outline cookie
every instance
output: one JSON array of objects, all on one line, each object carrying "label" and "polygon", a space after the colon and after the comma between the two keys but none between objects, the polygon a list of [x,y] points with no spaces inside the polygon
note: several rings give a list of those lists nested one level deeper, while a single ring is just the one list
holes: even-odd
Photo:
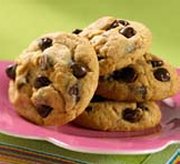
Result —
[{"label": "cookie", "polygon": [[100,68],[100,75],[105,75],[110,73],[119,68],[122,68],[132,63],[146,52],[149,50],[151,44],[152,36],[150,31],[147,27],[140,23],[134,21],[124,20],[116,18],[110,17],[104,17],[99,19],[93,23],[83,30],[76,30],[72,32],[75,33],[83,37],[84,37],[88,38],[95,49],[96,51],[99,62]]},{"label": "cookie", "polygon": [[97,97],[94,98],[94,99],[89,105],[83,113],[75,119],[74,123],[75,123],[83,127],[93,129],[105,131],[138,131],[153,128],[159,125],[161,118],[161,112],[157,104],[154,102],[149,101],[149,102],[138,103],[132,102],[129,103],[125,102],[115,102],[104,99]]},{"label": "cookie", "polygon": [[180,85],[180,81],[175,68],[174,68],[160,58],[153,55],[147,52],[143,57],[139,59],[133,64],[131,64],[123,68],[118,69],[105,76],[100,76],[99,80],[99,84],[97,90],[97,94],[110,99],[121,101],[138,101],[136,102],[148,101],[161,100],[168,97],[173,95],[179,91]]},{"label": "cookie", "polygon": [[28,120],[37,124],[44,125],[62,125],[74,119],[85,109],[92,97],[97,86],[99,74],[99,67],[97,57],[93,48],[87,40],[73,34],[59,33],[49,33],[35,40],[20,56],[13,65],[9,66],[6,70],[7,75],[10,79],[9,94],[10,100],[19,114]]}]

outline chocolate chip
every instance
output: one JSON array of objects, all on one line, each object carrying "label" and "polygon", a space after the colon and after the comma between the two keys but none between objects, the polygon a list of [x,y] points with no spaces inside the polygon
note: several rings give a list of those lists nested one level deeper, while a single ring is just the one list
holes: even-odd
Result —
[{"label": "chocolate chip", "polygon": [[89,106],[84,110],[87,112],[91,112],[93,108],[91,107],[93,106]]},{"label": "chocolate chip", "polygon": [[46,70],[52,67],[53,66],[52,62],[48,56],[46,55],[44,55],[40,58],[39,63],[41,70]]},{"label": "chocolate chip", "polygon": [[84,30],[80,29],[76,29],[71,32],[74,34],[78,34],[82,32]]},{"label": "chocolate chip", "polygon": [[167,82],[170,81],[170,73],[164,68],[159,68],[154,71],[154,75],[156,79],[163,82]]},{"label": "chocolate chip", "polygon": [[34,86],[37,90],[38,89],[42,87],[47,86],[52,82],[45,76],[40,76],[36,78],[34,82]]},{"label": "chocolate chip", "polygon": [[105,57],[103,56],[97,55],[98,61],[105,59]]},{"label": "chocolate chip", "polygon": [[15,80],[16,76],[16,72],[17,64],[11,64],[13,65],[9,65],[6,69],[5,72],[6,70],[6,74],[10,79]]},{"label": "chocolate chip", "polygon": [[99,95],[94,95],[92,99],[91,98],[91,102],[102,102],[107,101],[107,99]]},{"label": "chocolate chip", "polygon": [[73,63],[71,66],[72,72],[75,77],[80,78],[84,77],[87,73],[87,70],[86,69],[82,64],[78,63]]},{"label": "chocolate chip", "polygon": [[108,30],[118,27],[120,24],[124,26],[130,25],[128,24],[130,23],[124,20],[116,20],[105,30]]},{"label": "chocolate chip", "polygon": [[143,110],[144,111],[148,111],[148,109],[144,104],[139,102],[138,104],[137,102],[137,108],[139,108]]},{"label": "chocolate chip", "polygon": [[135,70],[133,69],[135,68],[130,67],[127,67],[123,68],[119,70],[117,70],[113,72],[112,76],[114,80],[122,81],[128,83],[134,82],[137,78],[137,74]]},{"label": "chocolate chip", "polygon": [[127,109],[123,110],[122,115],[123,119],[132,123],[138,122],[142,117],[142,112],[140,110],[136,109],[134,110],[130,108],[125,108]]},{"label": "chocolate chip", "polygon": [[69,90],[69,94],[72,95],[76,95],[76,97],[79,93],[78,85],[76,84],[72,86]]},{"label": "chocolate chip", "polygon": [[109,26],[107,30],[109,30],[115,28],[119,26],[119,23],[116,19],[110,26],[110,28]]},{"label": "chocolate chip", "polygon": [[136,31],[131,27],[125,27],[127,28],[120,29],[119,33],[126,37],[126,38],[130,38],[134,36],[136,33]]},{"label": "chocolate chip", "polygon": [[162,60],[153,60],[155,61],[150,61],[151,65],[154,67],[159,67],[163,65],[164,64]]},{"label": "chocolate chip", "polygon": [[76,84],[71,87],[70,88],[68,92],[71,96],[75,96],[76,97],[76,101],[77,103],[80,99],[79,92],[79,88],[77,84]]},{"label": "chocolate chip", "polygon": [[143,86],[139,86],[141,87],[138,87],[136,91],[138,92],[136,93],[142,95],[142,99],[145,99],[147,94],[147,87]]},{"label": "chocolate chip", "polygon": [[41,117],[46,118],[50,113],[53,109],[53,108],[47,105],[38,105],[36,108],[36,109],[38,113]]},{"label": "chocolate chip", "polygon": [[124,26],[128,26],[129,24],[130,23],[124,20],[118,20],[118,22]]},{"label": "chocolate chip", "polygon": [[48,38],[42,38],[39,42],[39,46],[42,51],[43,51],[47,48],[52,46],[52,39]]}]

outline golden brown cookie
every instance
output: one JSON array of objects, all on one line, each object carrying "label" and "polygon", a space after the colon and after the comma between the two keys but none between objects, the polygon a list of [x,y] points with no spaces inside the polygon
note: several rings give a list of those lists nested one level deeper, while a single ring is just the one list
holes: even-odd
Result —
[{"label": "golden brown cookie", "polygon": [[103,17],[91,24],[81,31],[77,30],[73,32],[75,33],[83,37],[84,37],[88,38],[95,49],[98,57],[100,68],[100,75],[106,75],[115,70],[126,66],[132,63],[146,52],[149,50],[151,44],[152,36],[150,30],[144,25],[140,23],[134,21],[124,20],[118,18],[110,17],[106,16],[108,17]]},{"label": "golden brown cookie", "polygon": [[75,119],[75,123],[83,127],[99,130],[106,131],[138,131],[147,129],[155,127],[160,123],[161,118],[161,114],[160,110],[158,106],[155,102],[145,102],[141,103],[129,102],[131,103],[123,102],[115,102],[107,100],[97,97],[95,97],[93,101],[89,105],[83,113]]},{"label": "golden brown cookie", "polygon": [[147,53],[140,58],[133,64],[130,64],[123,68],[118,69],[112,72],[105,76],[100,76],[99,82],[97,90],[97,94],[110,99],[121,101],[130,101],[139,102],[148,101],[161,100],[168,97],[173,95],[179,91],[180,87],[180,80],[177,74],[176,69],[160,58],[156,56],[149,53]]},{"label": "golden brown cookie", "polygon": [[15,64],[10,66],[5,70],[10,80],[9,95],[10,99],[16,110],[20,115],[34,123],[42,125],[62,125],[72,120],[82,113],[88,104],[93,95],[97,85],[99,73],[98,61],[94,49],[87,40],[73,34],[59,33],[49,33],[35,40],[20,56],[15,62]]}]

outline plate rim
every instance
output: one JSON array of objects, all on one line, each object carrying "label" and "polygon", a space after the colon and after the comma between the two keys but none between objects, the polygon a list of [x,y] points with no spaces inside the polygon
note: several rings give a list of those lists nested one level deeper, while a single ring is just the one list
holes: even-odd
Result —
[{"label": "plate rim", "polygon": [[143,155],[147,154],[154,153],[161,151],[165,149],[169,146],[173,144],[180,144],[180,140],[173,140],[169,141],[165,144],[163,146],[152,149],[144,150],[132,150],[134,151],[127,150],[123,151],[125,150],[106,151],[100,150],[101,151],[96,150],[92,150],[80,148],[78,148],[62,142],[63,144],[58,140],[54,138],[50,137],[43,137],[31,136],[23,135],[6,131],[2,130],[0,130],[0,133],[13,137],[15,137],[21,139],[21,138],[23,139],[41,141],[45,141],[54,145],[61,148],[72,151],[81,153],[96,154],[117,155]]}]

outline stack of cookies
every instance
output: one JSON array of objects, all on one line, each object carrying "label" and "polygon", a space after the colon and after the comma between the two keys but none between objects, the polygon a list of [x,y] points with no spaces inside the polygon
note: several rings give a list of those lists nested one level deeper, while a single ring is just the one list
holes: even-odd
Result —
[{"label": "stack of cookies", "polygon": [[85,127],[99,130],[112,131],[135,131],[147,129],[155,127],[160,123],[161,117],[161,112],[155,101],[164,99],[175,94],[178,90],[179,86],[178,77],[175,69],[167,63],[158,57],[148,52],[151,45],[152,36],[150,30],[142,24],[137,22],[118,19],[111,17],[103,17],[91,24],[81,32],[79,34],[80,36],[88,38],[95,50],[97,55],[100,68],[100,72],[98,86],[95,94],[89,105],[83,113],[74,121],[78,124]]},{"label": "stack of cookies", "polygon": [[160,123],[161,117],[161,112],[155,101],[164,99],[175,94],[179,89],[179,79],[175,69],[163,60],[149,52],[152,38],[151,33],[148,28],[141,23],[108,17],[104,17],[91,24],[83,30],[76,29],[73,34],[60,32],[47,34],[40,37],[30,44],[15,61],[13,65],[7,66],[6,73],[10,79],[9,94],[10,101],[14,106],[17,113],[26,119],[38,125],[53,126],[60,126],[72,121],[75,123],[87,128],[108,131],[135,131],[147,129],[155,127]]}]

